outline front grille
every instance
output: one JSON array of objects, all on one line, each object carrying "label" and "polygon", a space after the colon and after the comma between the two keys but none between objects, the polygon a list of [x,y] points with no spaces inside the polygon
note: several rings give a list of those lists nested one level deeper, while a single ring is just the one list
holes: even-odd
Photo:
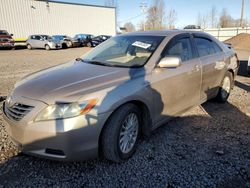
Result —
[{"label": "front grille", "polygon": [[28,113],[35,107],[27,105],[26,105],[18,103],[15,103],[13,106],[9,107],[5,104],[4,103],[5,108],[5,112],[8,117],[16,121],[19,121]]}]

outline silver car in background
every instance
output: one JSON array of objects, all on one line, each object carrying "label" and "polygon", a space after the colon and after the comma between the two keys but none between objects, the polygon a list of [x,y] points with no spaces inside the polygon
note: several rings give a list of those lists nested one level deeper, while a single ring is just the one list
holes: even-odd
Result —
[{"label": "silver car in background", "polygon": [[62,48],[62,45],[60,41],[54,40],[53,39],[51,36],[47,35],[31,35],[26,42],[27,46],[27,47],[29,50],[37,48],[40,49],[44,49],[48,50],[53,49],[58,49]]},{"label": "silver car in background", "polygon": [[4,118],[8,122],[7,131],[11,137],[24,153],[51,159],[67,161],[84,160],[102,155],[107,159],[117,162],[121,162],[128,159],[135,152],[138,141],[141,135],[150,135],[151,131],[187,110],[208,100],[214,98],[219,102],[226,102],[232,88],[238,69],[238,61],[235,53],[216,39],[202,32],[182,31],[172,30],[174,31],[154,31],[130,33],[114,37],[104,42],[88,53],[74,61],[44,70],[27,76],[17,83],[13,91],[7,98],[3,106]]}]

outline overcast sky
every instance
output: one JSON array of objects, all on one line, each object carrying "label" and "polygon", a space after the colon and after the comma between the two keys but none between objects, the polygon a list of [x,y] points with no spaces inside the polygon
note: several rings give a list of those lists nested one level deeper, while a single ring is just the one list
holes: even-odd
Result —
[{"label": "overcast sky", "polygon": [[[241,0],[165,0],[165,5],[166,11],[165,9],[166,14],[170,9],[175,9],[177,13],[177,20],[176,24],[178,28],[182,28],[186,25],[192,24],[196,24],[197,20],[197,16],[199,12],[202,14],[206,14],[210,10],[212,6],[215,6],[217,10],[219,16],[223,8],[227,9],[229,14],[235,19],[240,18],[241,10]],[[131,22],[136,26],[140,21],[144,19],[144,17],[141,13],[140,6],[141,2],[145,2],[148,7],[152,4],[152,0],[117,0],[118,8],[118,16],[117,20],[121,26],[127,22]],[[58,0],[56,1],[73,2],[87,4],[101,5],[105,5],[105,0]],[[245,17],[250,21],[250,0],[245,0]]]}]

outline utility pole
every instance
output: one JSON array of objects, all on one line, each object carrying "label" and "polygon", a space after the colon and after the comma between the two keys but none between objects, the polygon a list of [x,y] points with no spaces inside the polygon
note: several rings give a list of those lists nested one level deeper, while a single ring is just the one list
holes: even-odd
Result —
[{"label": "utility pole", "polygon": [[245,8],[244,7],[245,2],[244,1],[246,0],[242,0],[242,6],[241,13],[240,26],[243,27],[244,11]]},{"label": "utility pole", "polygon": [[[143,14],[146,12],[147,8],[147,4],[144,2],[143,1],[140,5],[141,11]],[[143,27],[144,32],[146,29],[146,23],[145,16],[144,14]]]}]

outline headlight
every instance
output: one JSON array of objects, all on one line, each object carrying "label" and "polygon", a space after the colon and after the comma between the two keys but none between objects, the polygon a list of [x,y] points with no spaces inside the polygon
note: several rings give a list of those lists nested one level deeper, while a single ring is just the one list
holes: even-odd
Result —
[{"label": "headlight", "polygon": [[35,121],[50,120],[62,119],[67,118],[78,116],[84,114],[88,112],[96,105],[97,101],[97,99],[94,99],[86,101],[79,103],[62,103],[51,105],[50,105],[40,112],[36,118]]}]

